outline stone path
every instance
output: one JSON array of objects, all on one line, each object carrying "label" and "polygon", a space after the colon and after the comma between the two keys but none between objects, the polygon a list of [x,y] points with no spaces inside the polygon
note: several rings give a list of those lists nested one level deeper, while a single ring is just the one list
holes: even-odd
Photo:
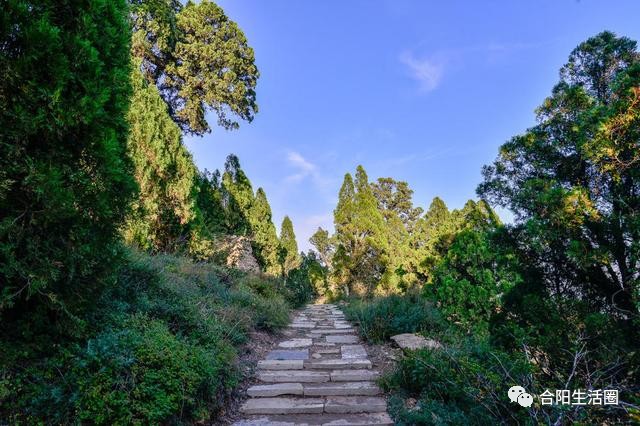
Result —
[{"label": "stone path", "polygon": [[309,305],[296,316],[285,333],[287,340],[280,342],[278,349],[271,351],[264,360],[259,361],[257,376],[261,383],[248,389],[249,398],[240,409],[246,418],[233,425],[240,426],[250,426],[263,425],[267,426],[338,425],[393,425],[386,411],[386,402],[375,382],[380,373],[373,370],[365,349],[360,343],[355,329],[344,318],[344,314],[333,304],[320,305]]}]

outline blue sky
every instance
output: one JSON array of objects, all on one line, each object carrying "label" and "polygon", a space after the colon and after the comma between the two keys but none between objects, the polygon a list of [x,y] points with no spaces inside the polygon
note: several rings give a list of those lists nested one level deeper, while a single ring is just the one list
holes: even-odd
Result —
[{"label": "blue sky", "polygon": [[221,168],[228,153],[237,154],[255,189],[263,186],[271,203],[277,228],[286,213],[292,218],[300,249],[309,249],[308,237],[320,226],[332,229],[332,214],[343,175],[362,163],[372,180],[383,175],[410,182],[416,204],[426,208],[435,195],[442,197],[450,208],[460,208],[468,198],[475,198],[475,189],[481,178],[481,166],[494,160],[500,144],[535,123],[534,111],[557,81],[558,71],[572,49],[583,40],[605,29],[640,40],[640,1],[550,0],[506,1],[332,0],[221,0],[217,3],[241,26],[254,50],[261,75],[257,89],[260,110],[252,124],[242,123],[239,131],[216,130],[202,138],[186,138],[186,142],[199,168]]}]

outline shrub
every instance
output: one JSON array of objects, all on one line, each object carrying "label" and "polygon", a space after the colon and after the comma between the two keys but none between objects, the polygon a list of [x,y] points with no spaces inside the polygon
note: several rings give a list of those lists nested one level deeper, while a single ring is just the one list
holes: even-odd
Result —
[{"label": "shrub", "polygon": [[417,294],[409,294],[405,295],[394,295],[373,299],[369,301],[351,300],[345,311],[348,318],[360,325],[360,332],[365,339],[374,342],[383,342],[393,335],[403,333],[413,333],[417,332],[430,333],[438,332],[444,329],[445,324],[438,310],[434,308],[433,304]]},{"label": "shrub", "polygon": [[38,328],[20,328],[22,335],[2,333],[0,343],[4,350],[0,354],[0,424],[23,424],[54,423],[136,424],[184,423],[210,420],[225,401],[231,388],[236,384],[238,372],[235,366],[236,346],[245,342],[251,328],[275,329],[287,325],[290,308],[281,293],[281,289],[268,280],[206,263],[195,263],[185,258],[170,255],[154,256],[131,252],[125,265],[120,268],[117,281],[112,282],[94,302],[94,308],[77,321],[81,324],[72,340],[58,341]]},{"label": "shrub", "polygon": [[[508,388],[516,384],[529,388],[531,368],[525,357],[495,350],[485,341],[460,337],[457,344],[452,342],[444,348],[435,350],[425,349],[409,353],[399,361],[397,368],[393,373],[382,380],[383,387],[394,392],[394,397],[390,406],[397,424],[510,424],[523,423],[528,416],[528,412],[518,405],[511,404],[507,397]],[[415,407],[406,407],[405,400],[410,397],[417,399]]]}]

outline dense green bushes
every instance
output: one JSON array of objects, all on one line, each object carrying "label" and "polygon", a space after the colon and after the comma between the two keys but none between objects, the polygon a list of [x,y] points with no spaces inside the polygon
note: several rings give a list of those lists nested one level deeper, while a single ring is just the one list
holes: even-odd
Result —
[{"label": "dense green bushes", "polygon": [[428,335],[443,328],[444,322],[441,315],[432,303],[415,294],[393,295],[366,301],[353,298],[345,310],[347,317],[359,324],[361,334],[368,340],[379,343],[386,341],[393,335],[405,333],[423,332]]},{"label": "dense green bushes", "polygon": [[0,422],[31,424],[44,419],[53,423],[94,422],[98,424],[138,424],[171,423],[209,419],[221,407],[229,390],[237,383],[238,374],[234,366],[236,346],[246,341],[248,332],[253,329],[275,330],[287,324],[290,306],[284,295],[294,300],[282,283],[205,263],[195,263],[184,258],[167,255],[157,256],[130,253],[125,266],[120,269],[117,280],[107,286],[91,311],[77,320],[71,336],[61,343],[45,328],[31,331],[31,344],[22,338],[27,329],[19,329],[20,335],[3,333],[0,344],[7,350],[2,353],[2,376],[0,382]]}]

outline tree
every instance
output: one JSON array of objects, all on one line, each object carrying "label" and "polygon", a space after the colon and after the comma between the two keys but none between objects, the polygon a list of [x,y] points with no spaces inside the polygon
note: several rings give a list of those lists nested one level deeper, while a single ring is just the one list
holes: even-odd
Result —
[{"label": "tree", "polygon": [[289,273],[300,265],[301,259],[298,248],[292,222],[288,216],[285,216],[281,225],[280,238],[280,252],[279,257],[282,273],[283,276],[287,276]]},{"label": "tree", "polygon": [[377,182],[371,184],[372,191],[378,202],[379,209],[383,212],[383,216],[387,222],[393,217],[399,217],[406,229],[410,232],[423,211],[420,207],[415,208],[412,201],[413,191],[409,187],[407,182],[401,181],[397,181],[389,177],[385,178],[378,178]]},{"label": "tree", "polygon": [[196,3],[189,1],[183,6],[178,0],[130,0],[133,33],[131,53],[141,61],[141,69],[149,82],[157,86],[162,97],[168,105],[170,115],[183,131],[200,135],[212,130],[206,120],[206,113],[210,110],[216,113],[219,125],[227,129],[238,128],[236,117],[251,122],[257,109],[255,88],[259,74],[255,64],[253,48],[249,47],[246,38],[235,22],[229,20],[220,7],[207,0]]},{"label": "tree", "polygon": [[325,267],[330,268],[331,266],[331,259],[333,255],[334,248],[331,240],[329,236],[329,232],[319,227],[317,231],[310,237],[309,242],[314,245],[322,262]]},{"label": "tree", "polygon": [[415,229],[416,224],[423,211],[420,207],[414,209],[412,198],[413,191],[409,187],[407,183],[402,181],[396,181],[391,178],[379,178],[376,183],[371,183],[371,190],[378,203],[378,208],[384,219],[385,245],[387,249],[383,254],[385,269],[379,284],[388,292],[396,291],[417,284],[416,269],[414,265],[419,262],[414,257],[415,252],[411,250],[410,242],[411,236]]},{"label": "tree", "polygon": [[637,315],[639,310],[640,242],[640,156],[637,143],[640,118],[640,59],[635,42],[608,32],[603,32],[579,45],[570,55],[567,64],[562,67],[559,82],[537,112],[539,124],[503,145],[494,164],[483,169],[484,179],[477,192],[496,204],[510,208],[516,215],[516,228],[522,248],[542,274],[541,286],[561,304],[563,300],[580,299],[594,310],[610,310],[620,316]]},{"label": "tree", "polygon": [[212,235],[224,234],[226,232],[225,223],[225,214],[222,202],[222,186],[220,171],[216,170],[212,173],[205,169],[204,172],[199,172],[196,177],[197,195],[196,202],[198,210],[202,216],[204,225],[208,232]]},{"label": "tree", "polygon": [[[278,258],[279,241],[276,233],[276,229],[272,221],[272,212],[265,193],[262,188],[258,188],[252,208],[249,220],[251,224],[254,246],[254,251],[263,270],[270,275],[278,275],[280,271],[280,266]],[[295,236],[293,242],[295,243]],[[297,247],[295,249],[297,253]]]},{"label": "tree", "polygon": [[381,256],[385,249],[384,220],[381,213],[378,209],[376,200],[369,184],[367,174],[362,166],[357,166],[355,184],[350,174],[346,174],[339,195],[338,203],[334,213],[335,239],[338,246],[333,260],[335,276],[348,294],[356,289],[367,294],[372,293],[384,272],[384,265]]},{"label": "tree", "polygon": [[190,154],[183,145],[181,131],[168,114],[166,105],[160,97],[155,86],[148,84],[136,68],[132,73],[133,94],[128,115],[131,130],[128,140],[128,152],[134,163],[134,175],[140,188],[140,194],[124,229],[125,241],[151,251],[176,251],[187,246],[192,236],[191,232],[195,227],[203,226],[197,204],[198,190],[197,181],[199,174]]},{"label": "tree", "polygon": [[131,164],[126,154],[127,123],[125,117],[129,102],[129,36],[126,17],[126,4],[122,1],[88,0],[80,3],[63,1],[16,1],[4,2],[0,20],[0,127],[3,133],[0,148],[0,312],[12,307],[12,315],[33,318],[35,306],[62,307],[72,313],[82,304],[90,300],[116,263],[118,228],[127,214],[129,203],[135,191],[135,183],[131,175]]},{"label": "tree", "polygon": [[251,183],[241,167],[237,156],[230,154],[227,158],[225,164],[225,171],[222,177],[222,203],[225,213],[226,230],[230,233],[236,235],[251,235],[251,225],[249,221],[250,212],[254,199],[254,195]]}]

